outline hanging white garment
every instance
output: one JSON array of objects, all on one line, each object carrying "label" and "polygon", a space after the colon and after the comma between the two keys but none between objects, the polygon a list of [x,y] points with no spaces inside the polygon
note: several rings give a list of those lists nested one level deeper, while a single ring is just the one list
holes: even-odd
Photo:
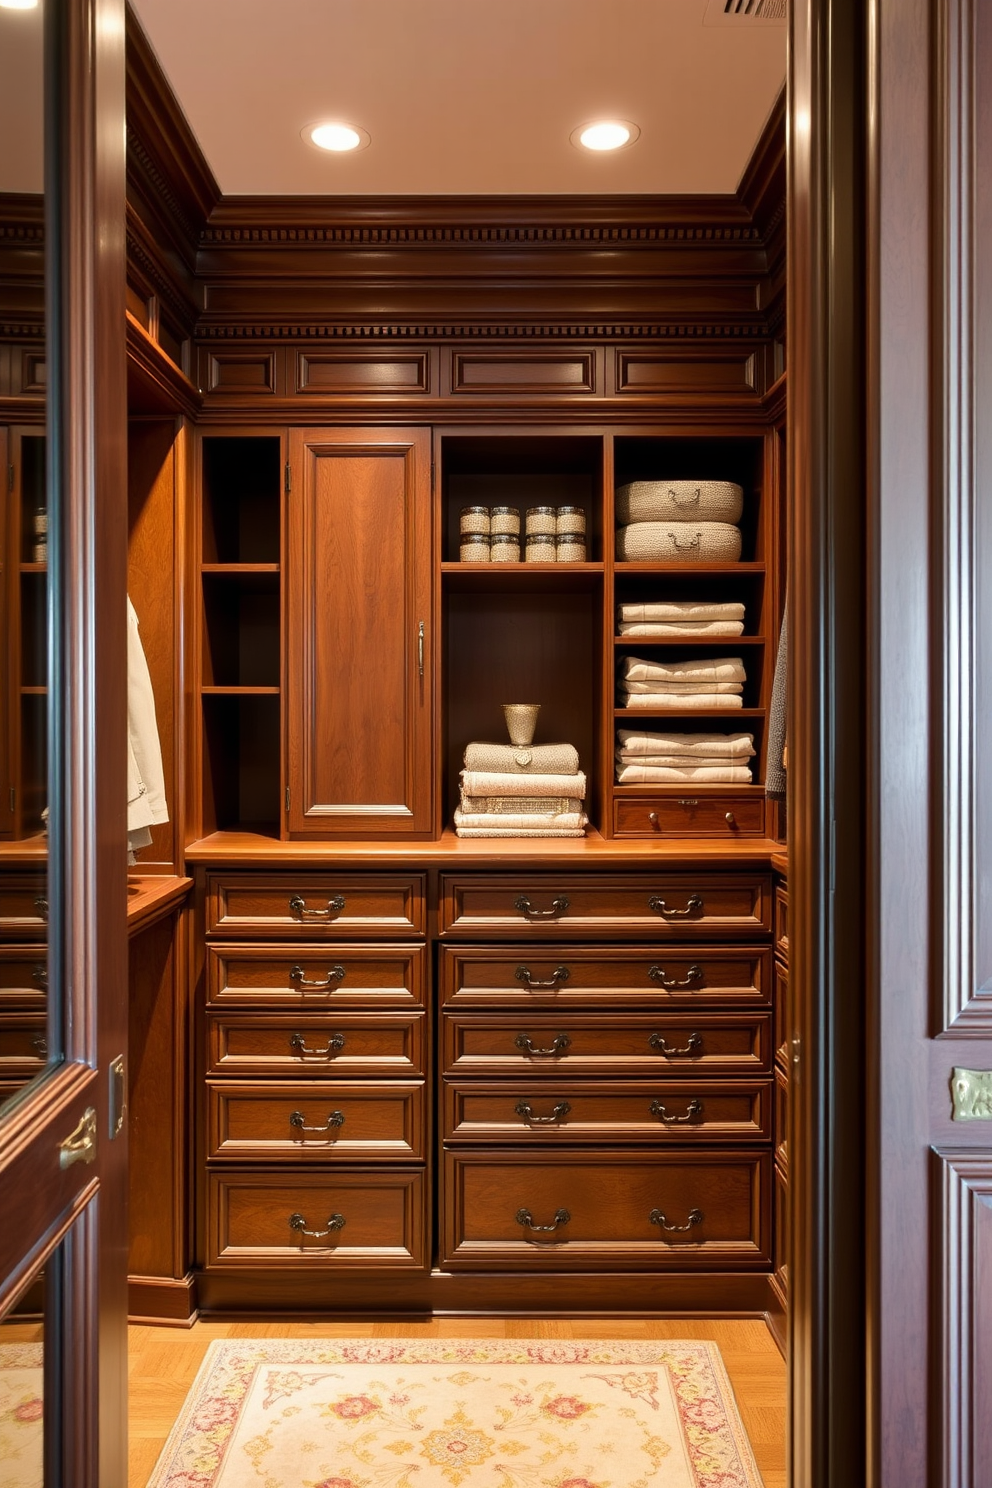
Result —
[{"label": "hanging white garment", "polygon": [[128,596],[127,603],[128,627],[127,665],[128,669],[128,756],[127,771],[128,835],[129,864],[133,864],[135,851],[151,843],[150,826],[169,821],[165,791],[164,776],[151,679],[140,639],[136,612]]}]

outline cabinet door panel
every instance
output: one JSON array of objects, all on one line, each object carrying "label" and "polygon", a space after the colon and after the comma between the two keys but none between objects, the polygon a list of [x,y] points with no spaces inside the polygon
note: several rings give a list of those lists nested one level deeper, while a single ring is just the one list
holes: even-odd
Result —
[{"label": "cabinet door panel", "polygon": [[430,443],[428,430],[350,430],[294,431],[291,437],[292,488],[289,504],[288,731],[289,831],[294,834],[429,834],[432,824],[430,617]]}]

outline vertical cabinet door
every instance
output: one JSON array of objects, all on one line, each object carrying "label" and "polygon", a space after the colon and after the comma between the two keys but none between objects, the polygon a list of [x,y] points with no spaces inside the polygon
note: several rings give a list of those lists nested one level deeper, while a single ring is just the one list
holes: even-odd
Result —
[{"label": "vertical cabinet door", "polygon": [[431,545],[431,449],[428,429],[326,429],[292,431],[289,518],[287,703],[288,824],[290,833],[327,836],[429,834],[432,828]]}]

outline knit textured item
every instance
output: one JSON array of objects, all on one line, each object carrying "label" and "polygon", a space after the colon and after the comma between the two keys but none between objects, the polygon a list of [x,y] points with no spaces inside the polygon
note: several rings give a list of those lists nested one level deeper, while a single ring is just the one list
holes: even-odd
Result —
[{"label": "knit textured item", "polygon": [[738,523],[743,510],[743,490],[738,484],[725,481],[672,480],[668,481],[637,481],[620,486],[616,492],[616,521],[621,524],[649,521],[680,521],[693,520]]},{"label": "knit textured item", "polygon": [[579,768],[578,751],[570,744],[565,743],[524,746],[478,742],[466,745],[463,762],[466,769],[474,771],[539,774],[575,775]]}]

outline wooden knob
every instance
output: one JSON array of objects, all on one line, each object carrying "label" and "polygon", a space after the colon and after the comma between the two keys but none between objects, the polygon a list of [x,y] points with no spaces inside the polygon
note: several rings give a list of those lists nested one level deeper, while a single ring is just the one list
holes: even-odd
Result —
[{"label": "wooden knob", "polygon": [[658,814],[653,811],[648,813],[648,819],[653,827],[657,828],[659,824]]},{"label": "wooden knob", "polygon": [[734,813],[728,811],[725,816],[725,820],[730,827],[736,826],[736,822]]}]

